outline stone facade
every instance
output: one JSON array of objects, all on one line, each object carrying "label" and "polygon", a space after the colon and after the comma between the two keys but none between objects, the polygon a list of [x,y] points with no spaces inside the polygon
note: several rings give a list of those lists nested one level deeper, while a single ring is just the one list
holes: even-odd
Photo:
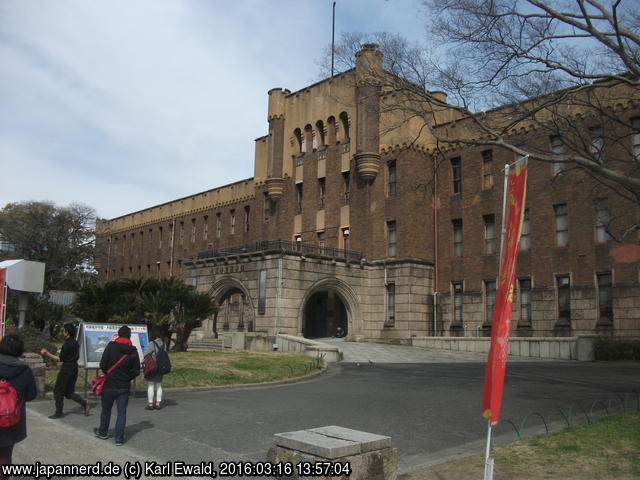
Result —
[{"label": "stone facade", "polygon": [[[256,331],[323,336],[343,325],[349,338],[410,344],[412,337],[433,335],[488,336],[492,287],[497,277],[502,205],[502,165],[514,162],[513,154],[497,148],[438,145],[432,133],[410,120],[400,128],[390,128],[398,119],[385,106],[394,96],[366,80],[369,73],[381,69],[379,52],[368,44],[358,55],[355,68],[295,92],[279,88],[268,91],[267,134],[255,140],[254,177],[99,223],[97,241],[97,267],[102,279],[178,276],[212,292],[223,308],[196,336],[214,335],[218,332]],[[640,219],[639,205],[623,198],[575,168],[560,172],[551,164],[529,162],[527,193],[527,240],[519,255],[512,330],[517,336],[571,336],[582,334],[640,336],[639,236],[623,236],[624,229]],[[640,117],[637,93],[612,108],[614,115],[600,123],[605,132],[617,132],[616,140],[605,141],[605,153],[612,158],[623,158],[636,134],[621,131],[612,119]],[[510,133],[532,149],[550,150],[549,134],[531,125]],[[456,110],[438,111],[440,129],[464,135],[468,126]],[[608,218],[608,237],[598,230],[598,209],[604,205]],[[590,128],[594,120],[587,116],[576,116],[577,128]],[[446,101],[444,93],[431,91],[434,98]],[[559,214],[565,231],[558,233]],[[265,284],[261,294],[260,274]]]}]

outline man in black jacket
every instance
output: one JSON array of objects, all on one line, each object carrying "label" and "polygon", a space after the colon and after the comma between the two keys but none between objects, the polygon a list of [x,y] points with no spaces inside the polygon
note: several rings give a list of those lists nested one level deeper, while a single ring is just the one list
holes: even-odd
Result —
[{"label": "man in black jacket", "polygon": [[64,333],[65,341],[62,346],[59,356],[53,355],[44,348],[41,349],[40,353],[56,361],[62,362],[60,370],[58,374],[54,389],[55,413],[49,417],[55,419],[64,417],[63,408],[64,397],[72,400],[81,405],[85,414],[88,415],[91,407],[90,401],[84,399],[74,391],[78,375],[79,345],[75,338],[76,330],[74,325],[69,323],[64,325]]},{"label": "man in black jacket", "polygon": [[[124,433],[126,422],[126,413],[130,391],[131,381],[140,373],[140,362],[137,350],[130,340],[132,330],[127,326],[122,326],[118,331],[118,338],[108,344],[103,353],[100,363],[100,367],[106,376],[102,398],[102,408],[100,426],[94,429],[94,433],[98,438],[105,439],[109,438],[108,432],[112,407],[115,401],[117,408],[117,416],[115,428],[115,443],[117,447],[124,443]],[[112,372],[106,373],[113,367]]]}]

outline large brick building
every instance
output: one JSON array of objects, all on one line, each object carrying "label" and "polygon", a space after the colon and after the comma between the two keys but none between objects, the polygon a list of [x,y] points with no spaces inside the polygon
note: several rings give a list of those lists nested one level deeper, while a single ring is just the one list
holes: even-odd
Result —
[{"label": "large brick building", "polygon": [[[430,335],[486,335],[495,296],[502,209],[502,166],[514,161],[513,153],[496,148],[438,145],[433,135],[415,120],[404,121],[401,128],[390,128],[400,115],[383,107],[395,94],[364,80],[371,68],[380,69],[380,53],[369,44],[356,56],[356,68],[293,93],[279,88],[269,91],[267,135],[256,139],[254,177],[98,223],[98,269],[102,279],[175,276],[184,278],[201,290],[210,290],[222,306],[217,318],[207,321],[197,336],[207,336],[221,330],[278,332],[317,337],[332,335],[340,325],[351,338],[408,343],[412,337]],[[639,206],[601,185],[581,170],[530,161],[527,206],[514,301],[513,334],[523,336],[561,336],[598,333],[640,336],[639,235],[623,237],[621,232],[640,218]],[[605,143],[602,129],[621,129],[608,117],[595,120],[578,112],[576,122],[593,131],[594,141],[613,159],[640,153],[640,133],[632,129],[618,134],[619,141]],[[564,148],[562,140],[530,125],[521,125],[511,133],[529,147],[550,150]],[[473,135],[467,119],[454,109],[444,109],[437,112],[438,129]],[[635,125],[640,114],[638,94],[613,104],[611,111]],[[434,98],[446,102],[445,93],[431,92]]]}]

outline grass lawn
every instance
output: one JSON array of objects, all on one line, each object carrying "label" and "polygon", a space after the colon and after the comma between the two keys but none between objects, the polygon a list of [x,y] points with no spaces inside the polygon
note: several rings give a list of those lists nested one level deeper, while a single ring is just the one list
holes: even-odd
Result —
[{"label": "grass lawn", "polygon": [[[640,479],[640,412],[620,414],[602,418],[589,424],[515,443],[506,447],[496,448],[491,452],[495,460],[494,471],[494,480],[536,480],[540,479],[559,480]],[[453,480],[482,479],[484,470],[484,455],[480,454],[427,467],[401,476],[400,480]]]},{"label": "grass lawn", "polygon": [[[218,386],[267,382],[299,377],[316,370],[316,365],[314,360],[300,353],[288,352],[257,352],[225,350],[207,351],[171,352],[172,372],[164,376],[163,387]],[[55,384],[58,368],[48,368],[46,375],[47,390],[51,391]],[[76,387],[77,392],[84,391],[85,370],[81,367]],[[136,388],[147,387],[142,374],[136,380]],[[89,369],[89,383],[96,373],[96,369]]]}]

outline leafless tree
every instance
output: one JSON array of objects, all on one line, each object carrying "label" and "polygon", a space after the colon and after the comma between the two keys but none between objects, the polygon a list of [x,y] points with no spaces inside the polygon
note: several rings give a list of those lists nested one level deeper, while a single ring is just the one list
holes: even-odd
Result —
[{"label": "leafless tree", "polygon": [[[385,93],[382,109],[402,112],[395,128],[408,121],[420,121],[440,145],[481,145],[501,147],[534,160],[558,164],[557,173],[562,174],[568,169],[579,170],[638,205],[640,201],[640,48],[640,9],[637,0],[421,0],[428,13],[428,43],[438,48],[421,48],[391,34],[376,34],[368,38],[360,34],[343,36],[336,52],[344,70],[359,41],[377,41],[385,58],[384,71],[374,79]],[[634,225],[627,229],[628,234],[639,226]],[[435,91],[447,92],[446,99]],[[442,115],[453,110],[455,115]]]}]

